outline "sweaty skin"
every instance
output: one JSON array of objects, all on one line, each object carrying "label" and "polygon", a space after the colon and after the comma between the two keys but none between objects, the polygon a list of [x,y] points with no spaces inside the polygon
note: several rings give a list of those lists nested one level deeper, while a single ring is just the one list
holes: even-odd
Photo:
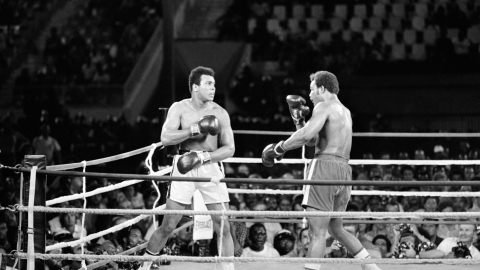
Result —
[{"label": "sweaty skin", "polygon": [[[209,151],[213,162],[221,161],[232,156],[231,152],[234,151],[233,132],[230,125],[230,121],[228,113],[215,102],[208,102],[202,110],[198,111],[194,109],[190,99],[185,99],[172,105],[167,116],[162,132],[161,140],[164,145],[174,145],[180,143],[180,149],[185,150]],[[195,123],[201,118],[207,115],[215,115],[218,120],[220,132],[217,136],[207,135],[200,135],[195,137],[191,137],[190,126]]]},{"label": "sweaty skin", "polygon": [[284,142],[283,147],[287,150],[298,148],[306,144],[310,146],[315,145],[315,154],[329,154],[341,156],[349,159],[352,142],[352,121],[350,112],[336,97],[332,99],[317,103],[313,109],[312,116],[308,122],[288,139]]}]

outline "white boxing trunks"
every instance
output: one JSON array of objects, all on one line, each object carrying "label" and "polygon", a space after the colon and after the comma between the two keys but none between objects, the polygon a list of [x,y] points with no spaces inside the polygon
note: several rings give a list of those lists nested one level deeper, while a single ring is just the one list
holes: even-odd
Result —
[{"label": "white boxing trunks", "polygon": [[[198,189],[202,194],[205,204],[209,204],[225,202],[229,202],[229,198],[227,188],[225,183],[221,183],[217,186],[215,183],[209,182],[188,182],[172,181],[168,190],[167,197],[176,202],[189,205],[192,204],[193,193]],[[222,162],[204,164],[193,169],[185,174],[182,174],[178,171],[177,164],[180,155],[175,155],[173,161],[173,168],[171,176],[180,176],[196,178],[211,178],[215,176],[222,178],[224,178],[224,170]]]}]

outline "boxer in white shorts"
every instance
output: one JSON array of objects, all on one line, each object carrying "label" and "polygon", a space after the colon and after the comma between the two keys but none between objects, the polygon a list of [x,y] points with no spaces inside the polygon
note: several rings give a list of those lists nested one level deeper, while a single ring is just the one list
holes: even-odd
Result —
[{"label": "boxer in white shorts", "polygon": [[[164,146],[180,144],[179,149],[186,154],[175,157],[172,176],[201,177],[212,178],[216,176],[220,178],[224,177],[221,161],[233,156],[235,149],[233,133],[231,128],[229,114],[220,106],[214,102],[215,88],[214,72],[210,68],[198,67],[191,71],[189,78],[189,87],[192,98],[173,103],[168,112],[166,120],[162,128],[161,141]],[[167,198],[166,210],[183,210],[189,208],[191,203],[194,191],[198,189],[203,196],[207,209],[219,211],[229,208],[228,204],[229,200],[225,183],[216,184],[211,182],[204,183],[172,181]],[[165,215],[161,225],[152,235],[148,243],[145,256],[152,256],[159,255],[169,237],[181,219],[182,215]],[[234,257],[234,247],[230,229],[229,222],[223,222],[223,233],[220,237],[222,223],[221,216],[212,216],[213,228],[219,237],[217,245],[222,247],[222,256]],[[144,262],[138,270],[156,269],[151,262]],[[234,269],[233,263],[219,263],[219,269]]]},{"label": "boxer in white shorts", "polygon": [[[191,204],[192,199],[194,192],[198,189],[201,193],[204,201],[206,205],[216,203],[229,202],[229,198],[227,188],[225,183],[220,183],[218,186],[211,182],[194,182],[172,181],[168,190],[167,198],[182,204]],[[178,159],[182,156],[178,155],[174,157],[173,164],[173,168],[171,176],[181,176],[197,178],[210,178],[215,177],[224,178],[224,173],[223,164],[219,162],[215,163],[204,164],[191,170],[185,174],[181,174],[178,170],[177,165]],[[221,196],[221,201],[219,197],[219,196]]]}]

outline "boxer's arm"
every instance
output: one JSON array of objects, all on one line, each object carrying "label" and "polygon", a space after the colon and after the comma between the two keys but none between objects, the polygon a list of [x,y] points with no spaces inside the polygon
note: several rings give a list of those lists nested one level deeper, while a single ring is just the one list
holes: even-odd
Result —
[{"label": "boxer's arm", "polygon": [[[308,143],[307,141],[306,146],[315,146],[317,141],[318,135],[317,133],[314,138],[312,138]],[[306,124],[296,124],[298,125],[294,125],[296,126],[296,130],[302,129],[305,125]]]},{"label": "boxer's arm", "polygon": [[161,141],[164,146],[175,145],[180,143],[190,138],[191,136],[191,132],[190,128],[179,130],[180,125],[181,113],[182,108],[180,103],[175,102],[168,111],[168,113],[164,124],[162,128]]},{"label": "boxer's arm", "polygon": [[230,120],[228,113],[221,107],[221,112],[217,115],[216,115],[219,123],[220,131],[218,135],[219,144],[219,148],[214,151],[210,153],[211,158],[211,162],[216,162],[224,160],[233,156],[235,151],[235,148],[233,132],[231,127]]},{"label": "boxer's arm", "polygon": [[283,144],[283,148],[288,151],[298,148],[304,145],[309,145],[310,147],[312,143],[315,143],[319,133],[328,118],[328,109],[326,103],[320,103],[314,108],[311,119],[306,123],[304,127],[298,130],[287,139]]}]

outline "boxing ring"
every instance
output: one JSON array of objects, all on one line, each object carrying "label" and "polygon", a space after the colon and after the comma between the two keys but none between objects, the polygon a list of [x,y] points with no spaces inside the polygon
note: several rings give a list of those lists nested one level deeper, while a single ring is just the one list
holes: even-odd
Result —
[{"label": "boxing ring", "polygon": [[[218,262],[235,262],[235,269],[273,269],[277,270],[288,269],[303,269],[304,263],[322,263],[322,269],[361,269],[360,263],[376,263],[383,269],[418,269],[433,270],[452,269],[452,265],[457,269],[478,269],[480,260],[466,259],[357,259],[335,258],[254,258],[232,257],[195,257],[163,255],[156,257],[131,256],[137,251],[146,247],[145,243],[115,255],[94,255],[84,254],[84,245],[91,240],[130,226],[151,215],[215,215],[222,216],[222,223],[228,217],[234,220],[239,217],[254,217],[247,221],[262,222],[280,222],[280,220],[262,218],[266,216],[276,218],[290,218],[290,221],[282,219],[282,223],[290,222],[301,223],[305,217],[316,217],[347,218],[344,223],[404,223],[405,219],[418,218],[480,219],[480,212],[315,212],[293,211],[216,211],[165,210],[165,204],[152,209],[133,210],[127,209],[86,209],[87,197],[121,188],[148,180],[172,181],[211,182],[218,183],[219,179],[178,177],[164,176],[172,171],[172,167],[153,172],[151,159],[155,149],[164,147],[161,142],[132,151],[111,157],[90,161],[52,166],[39,170],[37,166],[30,168],[24,168],[18,165],[14,168],[1,165],[0,169],[10,169],[22,174],[21,181],[25,172],[30,175],[29,201],[25,204],[22,199],[19,204],[9,208],[10,211],[25,212],[28,216],[27,236],[28,240],[27,250],[18,250],[12,255],[18,259],[26,260],[27,269],[34,269],[35,259],[75,260],[82,261],[83,269],[93,269],[111,262],[140,261],[172,261],[171,265],[162,265],[160,269],[194,269],[198,270],[213,269]],[[138,215],[132,219],[103,231],[92,234],[70,242],[63,242],[44,247],[46,252],[66,247],[81,246],[82,254],[53,254],[35,253],[33,244],[34,212],[49,213],[82,213],[82,227],[86,214]],[[270,179],[234,178],[223,178],[220,182],[231,183],[282,184],[291,185],[329,185],[380,186],[479,186],[480,182],[472,181],[415,181],[411,182],[399,181],[350,181]],[[60,197],[46,202],[44,206],[34,206],[33,199],[35,195],[35,181],[39,175],[68,176],[83,176],[83,193]],[[150,172],[149,175],[86,172],[87,167],[130,157],[149,151],[146,164]],[[349,165],[480,165],[480,160],[350,160]],[[352,195],[427,196],[450,197],[480,197],[480,192],[416,192],[352,190]],[[354,133],[353,136],[366,137],[480,137],[480,133]],[[118,184],[102,187],[86,193],[86,177],[99,177],[120,180]],[[301,194],[301,190],[261,190],[229,189],[229,193],[272,194]],[[51,206],[64,202],[78,199],[84,200],[83,208],[60,208]],[[228,158],[224,163],[261,163],[261,158]],[[293,132],[235,131],[235,134],[289,135]],[[307,165],[309,160],[304,158],[304,150],[301,159],[283,159],[278,163]],[[398,218],[404,220],[364,220],[367,218]],[[409,224],[429,223],[421,220],[407,220]],[[174,230],[176,232],[192,225],[191,221]],[[83,172],[66,170],[83,168]],[[87,265],[85,260],[97,262]],[[154,187],[158,190],[153,181]]]}]

